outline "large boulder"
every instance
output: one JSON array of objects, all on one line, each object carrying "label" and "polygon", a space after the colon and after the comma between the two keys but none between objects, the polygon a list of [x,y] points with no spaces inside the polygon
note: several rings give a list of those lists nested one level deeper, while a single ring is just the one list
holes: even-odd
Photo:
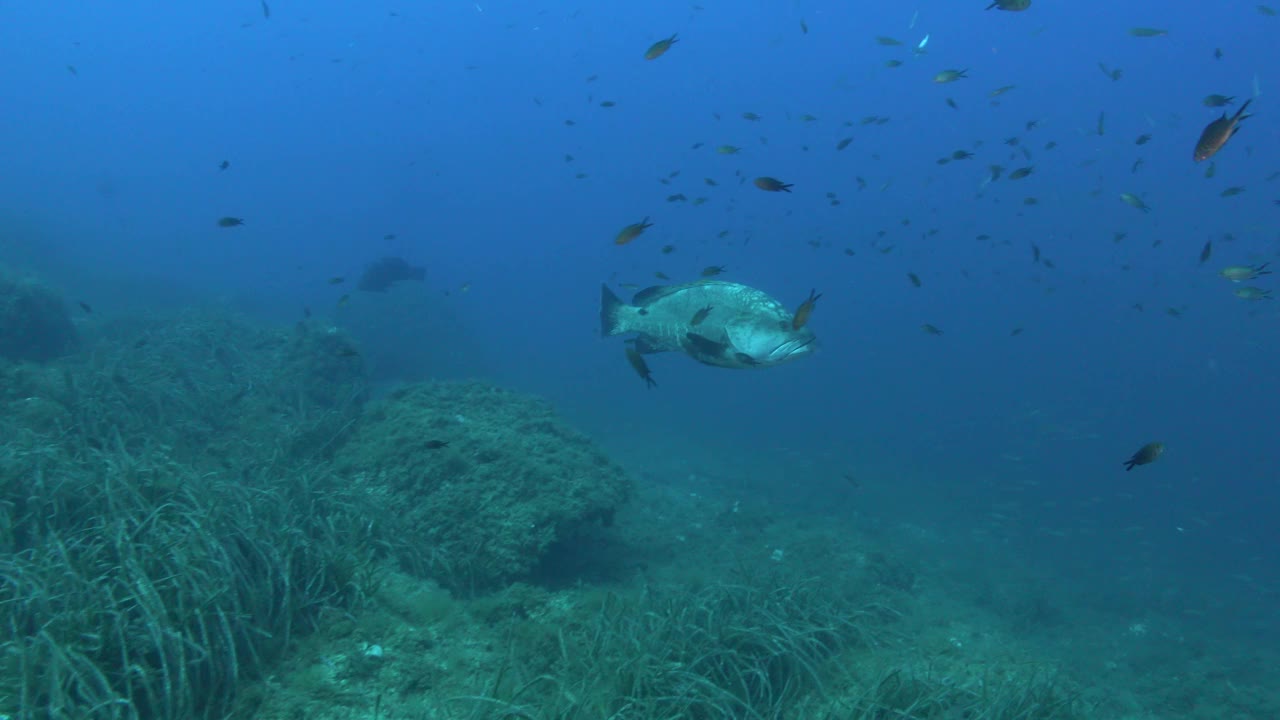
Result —
[{"label": "large boulder", "polygon": [[402,559],[416,563],[448,587],[466,593],[482,592],[534,574],[551,549],[582,540],[591,529],[611,524],[614,512],[628,496],[629,482],[623,471],[581,434],[562,423],[548,402],[477,382],[416,384],[399,390],[369,408],[354,434],[334,456],[335,469],[384,499],[388,515],[373,521],[395,526]]}]

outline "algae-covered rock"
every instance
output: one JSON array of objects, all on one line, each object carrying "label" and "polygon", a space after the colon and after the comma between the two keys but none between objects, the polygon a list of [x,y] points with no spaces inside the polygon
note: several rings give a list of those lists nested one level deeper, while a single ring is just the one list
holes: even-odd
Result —
[{"label": "algae-covered rock", "polygon": [[399,390],[368,410],[357,431],[334,457],[335,467],[386,498],[390,516],[378,520],[401,528],[400,539],[440,581],[455,590],[480,591],[533,574],[540,560],[556,542],[572,542],[587,527],[611,524],[614,512],[626,498],[630,484],[624,473],[584,436],[562,423],[547,402],[475,382],[418,384]]},{"label": "algae-covered rock", "polygon": [[19,361],[46,362],[73,351],[78,345],[78,336],[63,298],[53,290],[33,280],[14,277],[0,271],[0,357]]}]

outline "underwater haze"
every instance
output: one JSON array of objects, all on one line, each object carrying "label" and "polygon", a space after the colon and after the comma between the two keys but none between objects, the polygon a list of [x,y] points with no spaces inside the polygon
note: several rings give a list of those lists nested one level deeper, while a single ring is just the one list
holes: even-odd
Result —
[{"label": "underwater haze", "polygon": [[[37,274],[98,317],[214,303],[286,327],[308,316],[354,335],[381,387],[434,378],[478,378],[548,398],[567,419],[624,462],[728,478],[784,512],[824,515],[853,504],[891,535],[919,531],[938,562],[960,573],[1024,572],[1083,597],[1127,596],[1116,635],[1160,612],[1170,636],[1204,625],[1241,657],[1280,641],[1280,473],[1277,469],[1280,331],[1280,215],[1279,4],[1167,2],[1089,3],[929,0],[911,3],[785,1],[531,3],[526,0],[137,2],[9,2],[0,7],[5,112],[0,113],[0,265]],[[623,337],[601,337],[600,283],[626,298],[649,286],[696,282],[719,266],[717,279],[757,288],[795,311],[813,290],[821,294],[806,324],[817,336],[818,351],[776,367],[724,370],[675,351],[643,355],[656,388],[636,375]],[[364,270],[382,257],[402,257],[426,275],[372,293],[355,289]],[[1250,102],[1202,162],[1192,154],[1214,120],[1227,124]],[[1125,461],[1156,441],[1165,449],[1126,472]],[[620,231],[646,219],[652,226],[621,244]],[[791,187],[768,192],[756,178],[774,178]]]}]

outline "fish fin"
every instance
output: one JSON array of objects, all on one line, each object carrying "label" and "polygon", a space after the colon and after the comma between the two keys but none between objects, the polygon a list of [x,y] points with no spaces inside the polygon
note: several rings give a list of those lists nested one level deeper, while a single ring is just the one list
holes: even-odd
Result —
[{"label": "fish fin", "polygon": [[654,354],[667,351],[667,349],[657,345],[645,335],[641,335],[634,339],[633,345],[636,351],[642,354]]},{"label": "fish fin", "polygon": [[606,337],[625,332],[621,327],[618,319],[619,311],[627,306],[607,285],[601,284],[601,334]]},{"label": "fish fin", "polygon": [[690,342],[694,350],[699,353],[710,356],[723,356],[729,347],[726,344],[717,342],[699,334],[690,332],[685,335],[686,339]]}]

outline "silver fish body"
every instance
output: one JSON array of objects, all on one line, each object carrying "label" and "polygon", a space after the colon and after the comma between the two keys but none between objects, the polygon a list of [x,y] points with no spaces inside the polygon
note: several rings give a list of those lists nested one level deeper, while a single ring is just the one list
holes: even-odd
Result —
[{"label": "silver fish body", "polygon": [[[704,364],[728,368],[761,368],[779,364],[808,355],[816,349],[815,335],[808,327],[793,328],[793,312],[764,292],[741,284],[716,280],[704,280],[681,285],[652,287],[637,293],[630,305],[624,302],[606,286],[602,286],[601,322],[603,336],[636,333],[636,349],[643,353],[679,351]],[[701,313],[702,317],[695,326],[692,319]],[[699,313],[710,306],[710,312]]]}]

